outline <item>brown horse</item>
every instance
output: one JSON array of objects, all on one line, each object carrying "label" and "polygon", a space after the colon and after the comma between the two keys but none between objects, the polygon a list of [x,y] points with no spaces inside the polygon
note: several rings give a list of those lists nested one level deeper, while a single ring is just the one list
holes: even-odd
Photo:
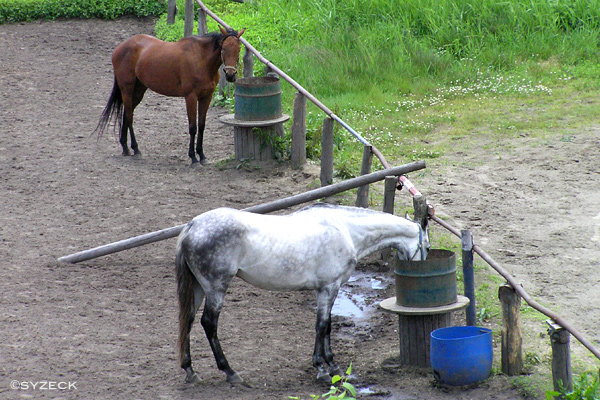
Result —
[{"label": "brown horse", "polygon": [[[185,98],[189,125],[190,142],[188,155],[192,160],[192,165],[199,162],[204,165],[206,159],[202,147],[206,115],[215,89],[219,80],[219,68],[224,63],[227,82],[235,82],[240,49],[239,39],[245,30],[238,32],[220,27],[221,33],[210,33],[206,35],[186,37],[174,43],[165,42],[149,35],[137,35],[121,43],[115,50],[112,57],[115,78],[112,92],[95,131],[101,133],[115,116],[120,126],[120,141],[124,155],[131,155],[127,145],[127,130],[130,134],[131,148],[135,155],[140,154],[133,130],[133,111],[142,100],[146,90],[150,89],[162,95]],[[196,133],[199,136],[194,150]],[[201,159],[196,158],[196,152]]]}]

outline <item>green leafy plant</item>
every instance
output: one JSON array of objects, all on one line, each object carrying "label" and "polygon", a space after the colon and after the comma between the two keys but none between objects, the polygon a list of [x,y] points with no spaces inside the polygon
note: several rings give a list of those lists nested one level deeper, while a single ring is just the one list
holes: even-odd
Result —
[{"label": "green leafy plant", "polygon": [[[348,377],[352,372],[352,365],[351,363],[346,372],[346,376],[342,377],[338,375],[334,375],[332,378],[332,383],[329,391],[321,395],[311,395],[312,400],[339,400],[343,399],[348,400],[355,400],[357,394],[356,390],[352,384],[348,382]],[[295,400],[299,400],[299,397],[292,396],[288,396],[289,399]]]},{"label": "green leafy plant", "polygon": [[491,313],[490,310],[484,307],[480,309],[480,310],[477,314],[477,319],[479,324],[481,324],[489,321],[491,317]]},{"label": "green leafy plant", "polygon": [[554,400],[554,398],[558,398],[566,400],[600,400],[600,383],[597,374],[592,372],[585,372],[580,375],[578,379],[574,383],[573,391],[567,393],[563,387],[560,391],[546,391],[546,400]]},{"label": "green leafy plant", "polygon": [[260,150],[261,152],[270,146],[272,157],[279,162],[283,162],[285,159],[289,158],[291,138],[287,135],[281,136],[270,130],[263,131],[261,128],[253,128],[252,133],[259,138],[260,144]]}]

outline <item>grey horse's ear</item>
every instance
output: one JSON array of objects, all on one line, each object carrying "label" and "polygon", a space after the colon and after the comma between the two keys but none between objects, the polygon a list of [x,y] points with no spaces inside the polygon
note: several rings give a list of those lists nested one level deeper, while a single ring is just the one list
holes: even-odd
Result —
[{"label": "grey horse's ear", "polygon": [[410,220],[408,221],[413,221],[408,212],[406,212],[405,217],[405,219]]}]

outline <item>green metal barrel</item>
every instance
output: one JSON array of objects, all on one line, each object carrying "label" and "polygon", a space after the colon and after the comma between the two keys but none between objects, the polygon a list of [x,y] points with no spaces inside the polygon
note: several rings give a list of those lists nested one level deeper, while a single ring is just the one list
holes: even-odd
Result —
[{"label": "green metal barrel", "polygon": [[277,119],[282,116],[281,97],[281,88],[279,79],[274,77],[250,77],[236,80],[235,85],[235,104],[234,111],[236,120],[249,121],[264,121]]},{"label": "green metal barrel", "polygon": [[456,266],[456,256],[452,251],[437,249],[432,249],[425,261],[409,261],[394,259],[396,288],[396,303],[401,306],[410,307],[435,307],[455,303],[457,299]]}]

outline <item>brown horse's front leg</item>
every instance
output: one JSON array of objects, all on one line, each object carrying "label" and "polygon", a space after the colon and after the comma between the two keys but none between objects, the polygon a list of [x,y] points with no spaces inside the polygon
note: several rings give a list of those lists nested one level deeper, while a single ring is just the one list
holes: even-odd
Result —
[{"label": "brown horse's front leg", "polygon": [[198,163],[198,159],[196,157],[194,149],[195,139],[197,131],[197,125],[196,127],[195,124],[189,126],[189,130],[190,140],[188,154],[192,161],[192,165],[196,164]]},{"label": "brown horse's front leg", "polygon": [[205,127],[206,116],[212,97],[212,91],[211,94],[203,97],[199,98],[198,103],[198,136],[196,148],[196,152],[200,158],[200,162],[202,165],[206,164],[206,158],[203,152],[203,139]]},{"label": "brown horse's front leg", "polygon": [[185,97],[186,103],[186,108],[188,116],[189,131],[190,139],[189,145],[188,154],[192,161],[192,165],[196,164],[199,162],[196,156],[194,148],[196,134],[198,129],[196,123],[196,119],[198,104],[197,98],[193,93]]}]

